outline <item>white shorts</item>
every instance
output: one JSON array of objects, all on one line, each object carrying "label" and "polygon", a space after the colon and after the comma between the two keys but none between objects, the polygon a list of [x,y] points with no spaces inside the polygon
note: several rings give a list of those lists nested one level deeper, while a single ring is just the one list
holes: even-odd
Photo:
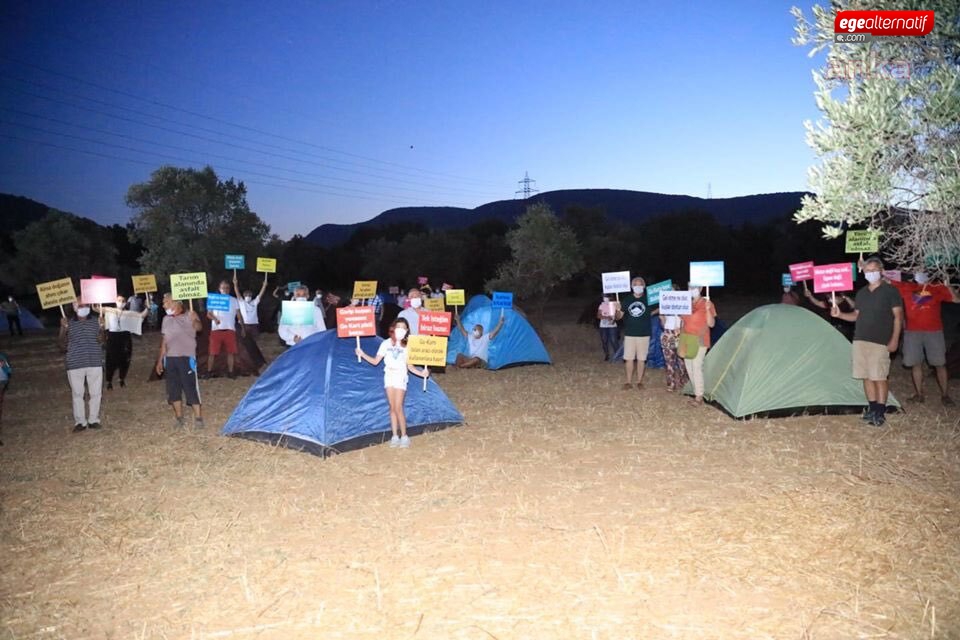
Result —
[{"label": "white shorts", "polygon": [[386,371],[384,375],[384,388],[393,388],[403,390],[407,390],[408,375],[408,371]]}]

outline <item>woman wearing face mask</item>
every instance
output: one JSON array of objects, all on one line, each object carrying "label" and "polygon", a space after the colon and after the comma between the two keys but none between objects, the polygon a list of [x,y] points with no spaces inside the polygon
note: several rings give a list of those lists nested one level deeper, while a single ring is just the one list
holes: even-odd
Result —
[{"label": "woman wearing face mask", "polygon": [[106,330],[106,351],[105,366],[106,386],[107,390],[112,390],[114,373],[119,370],[119,387],[125,387],[125,379],[131,363],[133,345],[130,328],[139,336],[141,332],[142,322],[148,313],[146,309],[138,313],[125,310],[126,300],[121,296],[117,296],[116,307],[102,307],[99,311]]},{"label": "woman wearing face mask", "polygon": [[716,312],[715,307],[711,301],[701,296],[701,287],[690,284],[689,289],[692,299],[692,314],[681,316],[682,324],[679,342],[679,350],[694,388],[694,403],[703,404],[704,383],[703,374],[703,361],[707,350],[711,346],[710,329],[715,326]]},{"label": "woman wearing face mask", "polygon": [[599,329],[601,340],[601,344],[604,354],[604,361],[609,361],[611,356],[616,353],[618,347],[619,337],[619,329],[616,319],[617,308],[615,303],[611,299],[609,295],[604,295],[602,301],[597,310],[596,316],[599,321]]},{"label": "woman wearing face mask", "polygon": [[[287,346],[294,346],[312,334],[326,330],[326,327],[322,309],[321,309],[310,303],[313,315],[313,323],[309,324],[284,324],[281,314],[278,330],[278,334]],[[304,286],[297,286],[294,292],[294,301],[299,302],[309,302],[308,298],[309,290]]]},{"label": "woman wearing face mask", "polygon": [[469,333],[464,328],[461,319],[457,310],[455,310],[455,320],[457,328],[467,340],[468,346],[468,354],[458,353],[455,360],[455,366],[459,368],[486,368],[489,357],[489,344],[498,334],[504,325],[505,317],[502,308],[499,321],[491,332],[485,333],[482,324],[476,324]]},{"label": "woman wearing face mask", "polygon": [[[662,328],[660,336],[660,342],[665,362],[666,376],[666,383],[668,391],[681,391],[687,382],[688,377],[684,363],[678,352],[678,345],[681,326],[681,317],[677,315],[666,315],[660,314],[659,318]],[[676,291],[680,288],[678,284],[673,284],[672,289]]]},{"label": "woman wearing face mask", "polygon": [[369,357],[360,347],[355,350],[356,355],[375,367],[384,361],[384,385],[389,407],[392,436],[390,442],[390,447],[408,448],[410,443],[403,406],[409,372],[425,378],[429,376],[429,370],[425,367],[420,371],[408,362],[407,339],[409,332],[409,326],[402,318],[398,318],[389,326],[389,337],[381,342],[375,357]]},{"label": "woman wearing face mask", "polygon": [[[76,319],[62,318],[59,339],[61,350],[66,352],[66,366],[68,379],[72,392],[72,404],[75,425],[72,430],[76,433],[89,429],[101,429],[99,416],[103,382],[102,349],[103,335],[98,321],[90,317],[91,309],[89,305],[79,305],[76,309]],[[84,401],[85,385],[89,395],[89,412],[87,412]]]}]

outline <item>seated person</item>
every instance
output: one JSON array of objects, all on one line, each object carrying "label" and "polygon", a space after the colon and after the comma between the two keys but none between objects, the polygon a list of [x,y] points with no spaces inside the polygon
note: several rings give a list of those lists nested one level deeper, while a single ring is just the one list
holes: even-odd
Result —
[{"label": "seated person", "polygon": [[486,368],[490,341],[495,338],[504,325],[505,319],[502,309],[500,318],[495,328],[489,333],[485,333],[482,324],[476,324],[469,335],[462,324],[459,313],[455,313],[456,326],[467,340],[468,344],[468,355],[460,353],[456,355],[455,366],[459,368]]}]

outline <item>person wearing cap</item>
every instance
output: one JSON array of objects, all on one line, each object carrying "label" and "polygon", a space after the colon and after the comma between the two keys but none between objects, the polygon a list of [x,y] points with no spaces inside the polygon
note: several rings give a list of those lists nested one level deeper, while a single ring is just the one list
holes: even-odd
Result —
[{"label": "person wearing cap", "polygon": [[920,403],[925,402],[924,389],[924,361],[935,370],[941,397],[941,403],[945,406],[953,406],[954,402],[948,394],[949,379],[946,364],[946,349],[941,311],[942,303],[960,303],[957,291],[952,287],[942,284],[931,283],[927,274],[923,272],[913,274],[913,282],[887,280],[900,294],[904,304],[905,324],[902,347],[903,365],[911,369],[914,392],[907,402]]}]

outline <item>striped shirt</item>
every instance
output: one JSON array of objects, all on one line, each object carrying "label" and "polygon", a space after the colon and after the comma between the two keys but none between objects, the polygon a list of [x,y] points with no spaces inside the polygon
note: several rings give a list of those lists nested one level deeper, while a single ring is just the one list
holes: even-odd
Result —
[{"label": "striped shirt", "polygon": [[100,328],[98,321],[89,317],[84,320],[73,319],[69,322],[66,335],[67,342],[66,369],[70,370],[102,366],[102,349],[98,339]]}]

